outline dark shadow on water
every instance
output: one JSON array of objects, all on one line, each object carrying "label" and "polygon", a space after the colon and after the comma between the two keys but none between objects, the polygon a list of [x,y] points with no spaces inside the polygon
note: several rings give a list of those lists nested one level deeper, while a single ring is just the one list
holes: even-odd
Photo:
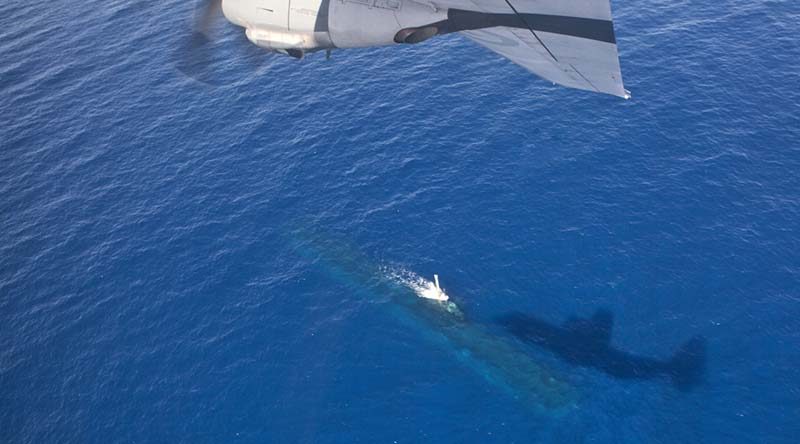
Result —
[{"label": "dark shadow on water", "polygon": [[551,324],[532,316],[516,312],[499,317],[497,321],[519,339],[546,349],[572,365],[593,368],[619,379],[641,379],[668,378],[679,390],[688,391],[702,383],[705,377],[706,349],[706,339],[701,336],[692,337],[670,358],[664,360],[641,356],[614,348],[611,344],[611,335],[613,323],[613,314],[607,310],[599,310],[590,318],[571,318],[560,326]]}]

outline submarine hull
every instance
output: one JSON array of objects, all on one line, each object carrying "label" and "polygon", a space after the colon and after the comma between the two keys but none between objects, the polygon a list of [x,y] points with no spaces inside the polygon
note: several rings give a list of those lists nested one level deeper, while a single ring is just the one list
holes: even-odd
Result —
[{"label": "submarine hull", "polygon": [[385,307],[395,320],[417,331],[463,365],[478,374],[494,387],[534,409],[552,414],[564,412],[574,405],[578,397],[577,390],[564,378],[546,366],[537,362],[514,341],[504,336],[498,336],[481,324],[473,322],[456,308],[452,302],[431,300],[419,297],[411,288],[390,278],[377,266],[361,253],[339,242],[326,238],[295,233],[294,250],[315,262],[328,276],[358,292],[390,300]]}]

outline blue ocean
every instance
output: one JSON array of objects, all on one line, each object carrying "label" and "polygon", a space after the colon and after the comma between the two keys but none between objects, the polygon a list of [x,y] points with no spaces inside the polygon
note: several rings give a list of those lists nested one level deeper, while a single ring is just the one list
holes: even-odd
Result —
[{"label": "blue ocean", "polygon": [[[760,0],[612,2],[624,81],[632,100],[556,87],[455,33],[415,45],[315,53],[299,61],[245,48],[240,29],[220,21],[205,83],[179,69],[182,45],[193,26],[195,6],[191,1],[9,1],[0,9],[0,443],[797,443],[800,430],[800,11],[795,1]],[[416,297],[415,285],[428,285],[437,273],[455,310]]]}]

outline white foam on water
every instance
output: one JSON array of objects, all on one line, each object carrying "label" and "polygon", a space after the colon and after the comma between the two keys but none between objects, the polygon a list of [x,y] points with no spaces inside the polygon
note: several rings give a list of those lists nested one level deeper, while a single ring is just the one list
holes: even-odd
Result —
[{"label": "white foam on water", "polygon": [[434,282],[426,279],[411,271],[401,268],[382,267],[384,272],[388,278],[413,290],[418,297],[441,301],[446,301],[449,299],[444,290],[437,288]]}]

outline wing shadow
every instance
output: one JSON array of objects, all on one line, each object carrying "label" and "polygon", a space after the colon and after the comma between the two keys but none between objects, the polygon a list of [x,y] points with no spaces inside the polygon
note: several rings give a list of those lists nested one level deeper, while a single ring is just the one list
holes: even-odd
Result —
[{"label": "wing shadow", "polygon": [[682,345],[672,357],[667,359],[659,359],[636,355],[616,348],[611,345],[611,336],[613,325],[613,314],[608,310],[600,309],[590,318],[570,318],[560,326],[548,323],[533,316],[518,312],[513,312],[497,318],[497,322],[522,341],[544,348],[570,364],[582,367],[594,368],[615,378],[627,380],[664,378],[671,381],[676,388],[683,391],[689,391],[703,382],[705,378],[707,340],[701,336],[695,336]]}]

